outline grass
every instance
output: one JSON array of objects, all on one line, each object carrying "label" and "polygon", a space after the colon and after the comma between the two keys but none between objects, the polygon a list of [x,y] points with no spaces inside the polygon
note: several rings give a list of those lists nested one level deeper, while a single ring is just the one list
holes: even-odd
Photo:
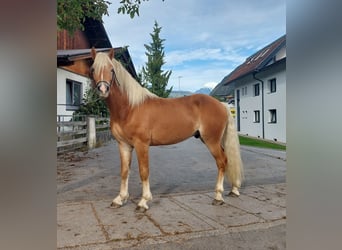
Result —
[{"label": "grass", "polygon": [[257,147],[265,148],[282,150],[286,150],[286,146],[285,145],[281,145],[277,143],[274,143],[266,141],[259,139],[252,138],[243,136],[239,136],[240,144],[241,145]]}]

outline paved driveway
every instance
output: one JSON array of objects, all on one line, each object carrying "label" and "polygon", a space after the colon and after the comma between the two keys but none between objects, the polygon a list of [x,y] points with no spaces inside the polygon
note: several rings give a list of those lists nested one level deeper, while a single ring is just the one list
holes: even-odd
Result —
[{"label": "paved driveway", "polygon": [[[133,157],[129,185],[130,199],[124,207],[115,210],[108,208],[111,201],[119,192],[120,180],[120,164],[117,146],[115,141],[88,152],[71,153],[58,156],[57,197],[58,248],[63,249],[70,247],[74,249],[108,249],[124,247],[142,249],[177,249],[181,248],[194,249],[220,248],[229,249],[249,248],[254,249],[285,249],[286,197],[286,155],[284,151],[266,150],[242,146],[242,156],[245,167],[245,180],[239,198],[225,197],[227,203],[218,207],[211,205],[217,172],[215,161],[200,140],[192,138],[179,144],[159,147],[150,147],[150,173],[151,189],[154,199],[150,204],[151,209],[143,214],[136,213],[134,209],[141,194],[141,188],[136,157]],[[226,194],[230,187],[225,183]]]},{"label": "paved driveway", "polygon": [[[167,146],[153,147],[150,148],[150,174],[151,190],[152,194],[164,194],[214,190],[216,181],[217,169],[215,162],[213,158],[203,143],[195,138],[192,138],[181,143]],[[65,201],[83,200],[110,199],[117,195],[120,185],[120,163],[117,145],[115,141],[86,153],[71,153],[60,156],[58,160],[58,177],[57,186],[58,202]],[[261,149],[241,146],[242,156],[244,166],[245,180],[242,187],[251,186],[261,184],[284,183],[286,179],[286,152],[284,151]],[[129,189],[130,195],[136,197],[141,195],[141,188],[137,162],[135,152],[133,157],[129,182]],[[229,186],[225,182],[225,189],[229,191]]]}]

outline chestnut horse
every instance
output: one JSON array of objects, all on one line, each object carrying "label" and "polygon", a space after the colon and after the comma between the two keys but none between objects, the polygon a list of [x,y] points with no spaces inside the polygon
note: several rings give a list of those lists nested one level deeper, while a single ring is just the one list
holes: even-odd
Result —
[{"label": "chestnut horse", "polygon": [[234,120],[228,108],[215,99],[207,95],[199,94],[178,98],[160,98],[141,86],[126,70],[120,63],[113,58],[114,54],[113,48],[109,53],[97,53],[93,47],[91,54],[94,61],[90,69],[90,75],[100,96],[105,99],[110,111],[110,123],[111,131],[118,143],[121,161],[121,180],[120,193],[112,202],[111,206],[120,207],[126,202],[129,196],[128,189],[128,180],[133,148],[137,155],[140,176],[142,183],[142,197],[138,204],[137,209],[148,209],[147,201],[152,200],[149,181],[149,146],[176,144],[192,136],[199,137],[209,150],[216,161],[218,173],[213,204],[224,204],[222,195],[223,191],[224,173],[232,186],[231,195],[238,196],[242,178],[242,163],[240,153],[240,147]]}]

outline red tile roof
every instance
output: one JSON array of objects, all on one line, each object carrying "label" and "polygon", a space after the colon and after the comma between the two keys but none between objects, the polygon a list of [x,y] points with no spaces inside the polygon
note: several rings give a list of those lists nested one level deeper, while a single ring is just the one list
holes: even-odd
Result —
[{"label": "red tile roof", "polygon": [[285,44],[286,40],[286,34],[275,41],[265,47],[246,59],[244,63],[239,66],[226,77],[223,84],[226,85],[233,81],[250,73],[259,70],[264,66],[271,60],[273,59],[273,57],[278,50]]},{"label": "red tile roof", "polygon": [[266,46],[249,57],[239,66],[229,74],[223,78],[223,79],[212,91],[209,95],[218,96],[223,96],[228,94],[233,91],[229,84],[238,79],[252,73],[260,70],[267,65],[273,61],[274,63],[275,56],[278,51],[286,45],[286,35],[284,35]]}]

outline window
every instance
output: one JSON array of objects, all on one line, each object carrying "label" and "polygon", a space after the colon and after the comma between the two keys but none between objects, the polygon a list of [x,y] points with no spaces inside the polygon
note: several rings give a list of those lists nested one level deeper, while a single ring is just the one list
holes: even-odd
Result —
[{"label": "window", "polygon": [[260,84],[255,84],[254,87],[254,96],[259,96],[260,94]]},{"label": "window", "polygon": [[254,113],[254,123],[260,123],[260,110],[255,110]]},{"label": "window", "polygon": [[248,86],[242,88],[242,96],[248,95],[247,94],[247,87]]},{"label": "window", "polygon": [[269,92],[272,93],[276,92],[276,79],[274,78],[270,80],[269,81]]},{"label": "window", "polygon": [[76,110],[78,109],[80,104],[81,104],[82,90],[82,83],[67,79],[66,82],[66,106],[67,110]]},{"label": "window", "polygon": [[270,109],[269,112],[269,123],[277,123],[277,116],[276,109]]}]

